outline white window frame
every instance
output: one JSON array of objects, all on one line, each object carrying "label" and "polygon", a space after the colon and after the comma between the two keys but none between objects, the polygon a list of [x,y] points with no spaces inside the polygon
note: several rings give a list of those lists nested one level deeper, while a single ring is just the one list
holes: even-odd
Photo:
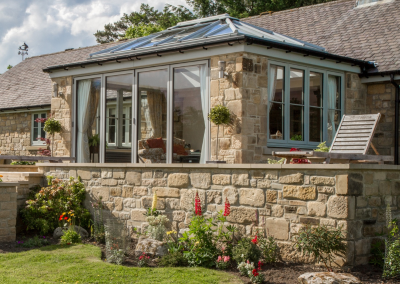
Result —
[{"label": "white window frame", "polygon": [[[47,112],[43,111],[41,112],[35,112],[31,114],[31,145],[34,146],[44,146],[46,145],[46,141],[39,141],[35,138],[33,137],[34,135],[34,125],[35,121],[34,116],[36,114],[40,115],[45,114],[46,118],[48,117]],[[38,123],[38,128],[40,131],[43,126],[44,128],[44,122],[43,125],[39,121]]]},{"label": "white window frame", "polygon": [[[269,123],[270,117],[269,113],[272,94],[268,94],[267,131],[267,147],[285,148],[289,148],[293,147],[307,149],[315,149],[317,145],[324,141],[327,141],[328,135],[327,127],[328,115],[328,75],[332,75],[340,77],[341,87],[341,106],[340,104],[341,117],[344,113],[344,97],[345,99],[344,84],[345,76],[343,72],[327,70],[312,66],[298,64],[285,61],[269,60],[268,63],[268,86],[273,83],[271,81],[272,76],[270,73],[270,65],[275,65],[285,67],[284,80],[284,124],[283,135],[284,139],[270,139]],[[290,68],[304,70],[304,110],[303,141],[290,140]],[[309,121],[310,107],[309,98],[310,72],[314,72],[323,74],[323,85],[322,89],[323,97],[322,137],[322,142],[315,142],[309,141]]]}]

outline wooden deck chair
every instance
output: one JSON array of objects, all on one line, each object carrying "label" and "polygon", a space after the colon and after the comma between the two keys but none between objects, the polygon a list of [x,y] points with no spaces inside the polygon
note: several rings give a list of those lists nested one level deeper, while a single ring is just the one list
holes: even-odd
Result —
[{"label": "wooden deck chair", "polygon": [[[381,115],[379,112],[378,114],[362,115],[344,115],[342,119],[333,141],[329,152],[302,151],[292,152],[272,152],[273,156],[286,158],[285,163],[286,163],[288,159],[297,158],[306,158],[313,157],[324,158],[327,163],[331,163],[332,160],[337,160],[340,162],[355,163],[370,162],[383,164],[385,162],[395,161],[393,156],[384,156],[380,155],[372,143],[372,139]],[[377,155],[367,155],[370,145],[376,154]]]}]

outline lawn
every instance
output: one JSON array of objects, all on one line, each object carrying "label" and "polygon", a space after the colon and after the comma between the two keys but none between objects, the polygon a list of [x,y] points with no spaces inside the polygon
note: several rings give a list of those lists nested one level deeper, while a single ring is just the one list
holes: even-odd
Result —
[{"label": "lawn", "polygon": [[237,278],[231,274],[214,270],[199,268],[143,268],[119,266],[107,263],[101,260],[101,253],[100,248],[90,245],[80,245],[68,246],[53,245],[42,248],[18,253],[0,254],[0,283],[115,283],[243,283]]}]

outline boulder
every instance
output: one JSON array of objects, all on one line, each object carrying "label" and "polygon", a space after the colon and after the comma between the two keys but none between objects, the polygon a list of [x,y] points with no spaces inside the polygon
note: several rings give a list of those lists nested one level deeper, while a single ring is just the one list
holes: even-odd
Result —
[{"label": "boulder", "polygon": [[307,273],[303,274],[298,278],[299,282],[299,283],[306,284],[361,284],[362,282],[356,277],[350,274],[346,273],[323,272],[313,272],[311,273]]},{"label": "boulder", "polygon": [[140,239],[139,237],[138,243],[135,250],[135,255],[138,256],[144,253],[151,255],[158,256],[162,256],[166,254],[168,250],[165,242],[163,242],[156,240],[148,238],[141,237]]},{"label": "boulder", "polygon": [[[74,230],[78,233],[79,233],[82,239],[87,238],[89,235],[89,233],[83,228],[79,226],[75,225],[74,226]],[[61,238],[61,237],[68,228],[65,228],[59,227],[55,229],[53,233],[53,238],[57,239]]]}]

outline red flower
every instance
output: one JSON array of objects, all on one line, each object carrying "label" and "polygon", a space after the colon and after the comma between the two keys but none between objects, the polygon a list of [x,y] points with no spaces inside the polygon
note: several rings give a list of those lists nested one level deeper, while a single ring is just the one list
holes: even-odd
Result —
[{"label": "red flower", "polygon": [[64,217],[65,220],[68,220],[68,217]]},{"label": "red flower", "polygon": [[229,216],[230,212],[230,204],[227,198],[226,199],[224,213],[223,215],[226,217],[227,216]]},{"label": "red flower", "polygon": [[201,206],[201,201],[199,197],[198,192],[196,192],[195,201],[195,215],[200,216],[202,215]]},{"label": "red flower", "polygon": [[252,274],[254,274],[252,275],[256,277],[260,274],[257,272],[257,269],[253,269]]},{"label": "red flower", "polygon": [[255,235],[255,237],[252,241],[256,246],[258,242],[257,238],[257,235]]},{"label": "red flower", "polygon": [[262,263],[260,260],[258,263],[258,269],[260,272],[262,264]]},{"label": "red flower", "polygon": [[300,151],[300,149],[298,148],[292,148],[291,147],[290,152],[295,151]]}]

